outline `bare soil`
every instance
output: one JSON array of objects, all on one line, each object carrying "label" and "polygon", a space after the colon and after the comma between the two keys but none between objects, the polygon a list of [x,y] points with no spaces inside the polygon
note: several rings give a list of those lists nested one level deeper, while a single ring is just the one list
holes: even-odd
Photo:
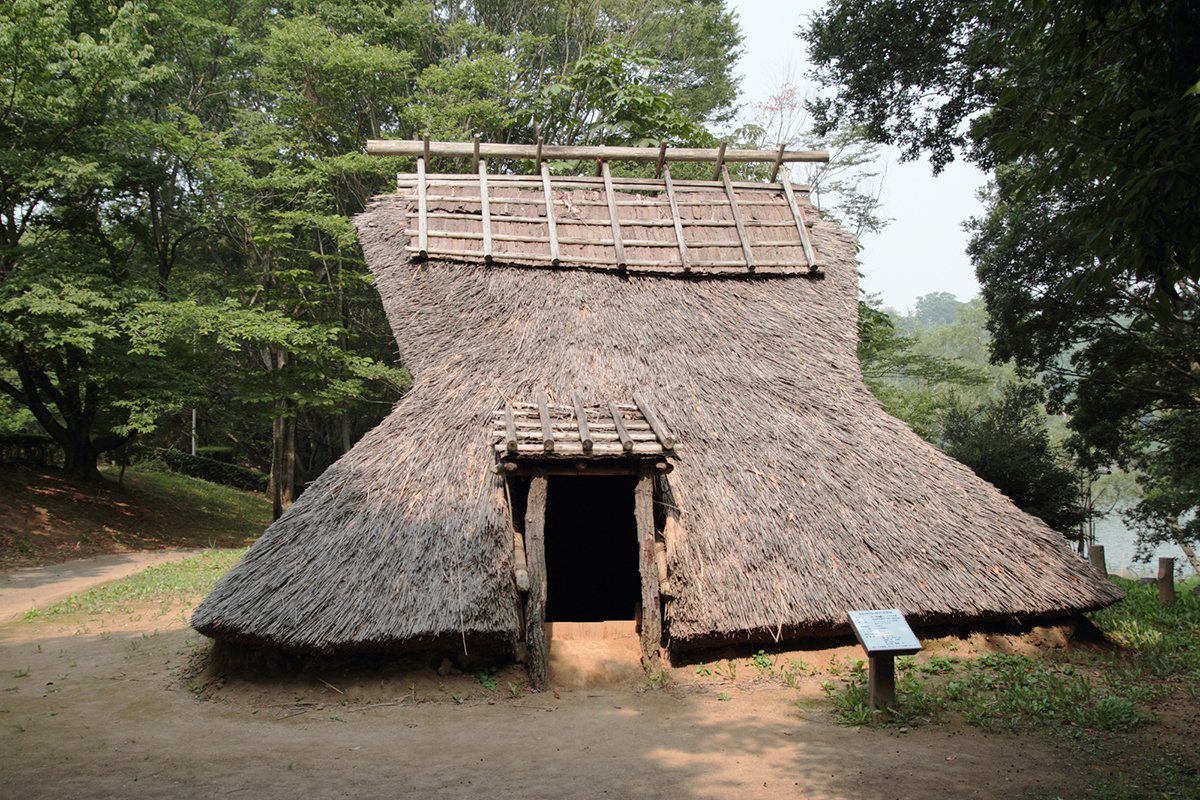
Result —
[{"label": "bare soil", "polygon": [[[172,548],[239,547],[251,543],[270,522],[270,506],[264,497],[180,476],[143,476],[131,470],[123,486],[110,476],[89,484],[74,481],[60,471],[0,465],[0,568],[39,566],[95,556]],[[195,489],[189,493],[181,490],[184,486]]]},{"label": "bare soil", "polygon": [[[672,670],[666,688],[651,687],[635,670],[590,679],[560,668],[553,691],[527,692],[519,668],[480,676],[420,663],[313,671],[288,678],[241,679],[206,664],[209,642],[185,626],[190,607],[163,612],[158,606],[137,613],[0,624],[0,798],[216,798],[239,795],[263,800],[338,797],[569,798],[580,797],[661,798],[1071,798],[1088,796],[1088,783],[1131,765],[1105,762],[1055,737],[990,733],[961,725],[932,725],[909,729],[837,726],[815,677],[794,690],[752,674],[743,658],[736,680],[697,676],[695,666]],[[1179,719],[1179,729],[1125,735],[1121,750],[1136,761],[1138,749],[1162,747],[1159,737],[1185,736],[1196,719]],[[815,666],[859,656],[848,647],[794,654]]]}]

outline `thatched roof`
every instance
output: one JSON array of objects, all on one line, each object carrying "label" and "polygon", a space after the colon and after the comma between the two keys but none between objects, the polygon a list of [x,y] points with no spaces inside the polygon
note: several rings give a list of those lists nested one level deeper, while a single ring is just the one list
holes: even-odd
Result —
[{"label": "thatched roof", "polygon": [[862,382],[856,357],[857,275],[854,240],[837,226],[817,220],[811,232],[825,269],[825,277],[696,278],[623,276],[582,269],[526,269],[444,261],[411,263],[405,249],[410,196],[381,197],[357,221],[362,244],[414,384],[388,418],[323,475],[225,577],[196,611],[192,625],[211,636],[307,650],[399,648],[457,644],[504,647],[518,636],[518,603],[502,478],[495,474],[493,415],[508,400],[526,400],[543,391],[568,403],[573,393],[596,399],[649,395],[679,441],[675,469],[668,477],[685,532],[668,555],[674,599],[665,605],[666,629],[674,647],[726,637],[763,639],[844,630],[849,609],[900,607],[915,623],[1049,617],[1108,605],[1122,593],[1067,548],[1062,537],[884,413]]}]

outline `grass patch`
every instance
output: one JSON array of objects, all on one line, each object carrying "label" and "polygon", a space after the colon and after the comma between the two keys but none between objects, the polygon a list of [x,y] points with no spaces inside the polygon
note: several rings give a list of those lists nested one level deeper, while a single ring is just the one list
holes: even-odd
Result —
[{"label": "grass patch", "polygon": [[907,725],[958,718],[978,727],[1003,730],[1118,731],[1130,729],[1151,718],[1150,704],[1175,692],[1192,692],[1200,674],[1200,598],[1184,590],[1173,607],[1159,604],[1156,586],[1117,580],[1127,593],[1125,601],[1089,616],[1117,647],[1101,651],[1072,650],[1041,657],[997,653],[970,660],[936,655],[924,660],[897,658],[896,705],[886,716],[870,709],[865,661],[852,662],[848,671],[840,673],[840,684],[827,680],[823,685],[839,722],[849,725],[881,723]]},{"label": "grass patch", "polygon": [[[152,507],[176,509],[181,513],[175,519],[187,519],[188,527],[209,535],[225,535],[235,537],[256,536],[272,522],[272,508],[264,495],[232,488],[205,480],[146,466],[139,465],[127,468],[124,479],[125,489],[141,503]],[[102,474],[115,481],[119,471],[117,467],[102,468]]]},{"label": "grass patch", "polygon": [[254,540],[271,523],[271,505],[263,495],[241,491],[206,481],[160,470],[149,464],[128,468],[123,485],[116,483],[117,470],[105,469],[99,481],[76,482],[58,470],[0,469],[0,565],[7,567],[31,566],[116,552],[165,548],[241,548]]},{"label": "grass patch", "polygon": [[208,551],[177,562],[151,567],[132,576],[95,587],[42,609],[32,609],[24,615],[27,620],[52,618],[65,615],[80,613],[86,614],[129,613],[134,606],[158,603],[165,607],[190,601],[208,592],[225,572],[244,554],[245,549]]}]

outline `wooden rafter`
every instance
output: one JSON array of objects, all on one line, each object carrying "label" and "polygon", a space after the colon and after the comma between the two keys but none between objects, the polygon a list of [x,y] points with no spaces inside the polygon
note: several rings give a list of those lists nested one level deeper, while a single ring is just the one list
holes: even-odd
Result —
[{"label": "wooden rafter", "polygon": [[785,197],[796,227],[799,238],[808,266],[813,267],[819,266],[808,233],[806,223],[800,211],[791,186],[788,181],[783,181],[782,186]]},{"label": "wooden rafter", "polygon": [[632,402],[609,401],[587,405],[577,393],[571,393],[568,403],[551,403],[544,392],[536,392],[532,402],[505,402],[495,413],[493,420],[494,449],[497,457],[505,461],[533,459],[540,463],[550,460],[611,459],[660,460],[674,455],[677,441],[645,396],[635,392]]},{"label": "wooden rafter", "polygon": [[660,179],[614,178],[607,163],[601,162],[598,178],[555,177],[544,162],[535,175],[489,175],[486,160],[481,158],[475,175],[430,175],[421,157],[416,175],[401,176],[396,185],[413,199],[407,215],[405,248],[417,258],[444,258],[516,264],[582,267],[661,275],[676,272],[699,275],[764,273],[820,276],[821,268],[800,208],[806,189],[786,182],[771,184],[734,182],[724,166],[718,182],[675,181],[670,165],[664,162]]},{"label": "wooden rafter", "polygon": [[612,227],[614,251],[617,269],[626,269],[626,262],[620,224],[616,206],[610,169],[606,160],[601,162],[602,176],[604,180],[605,196],[607,203]]},{"label": "wooden rafter", "polygon": [[755,262],[749,239],[741,216],[737,198],[732,188],[727,168],[722,165],[720,170],[725,192],[737,231],[747,270],[751,272],[755,270]]},{"label": "wooden rafter", "polygon": [[668,165],[664,163],[661,167],[661,174],[670,206],[671,214],[676,236],[676,240],[680,256],[680,263],[684,272],[689,272],[691,268],[690,261],[677,201],[675,195],[673,182]]}]

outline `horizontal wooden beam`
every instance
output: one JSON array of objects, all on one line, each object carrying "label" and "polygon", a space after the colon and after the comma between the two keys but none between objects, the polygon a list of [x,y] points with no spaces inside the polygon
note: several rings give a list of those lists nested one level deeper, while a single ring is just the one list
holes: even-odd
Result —
[{"label": "horizontal wooden beam", "polygon": [[655,473],[664,475],[673,472],[675,466],[664,459],[622,459],[618,458],[600,459],[579,458],[577,459],[504,461],[496,467],[509,475],[526,475],[536,472],[548,475],[637,475],[644,464],[649,464]]},{"label": "horizontal wooden beam", "polygon": [[[658,147],[530,145],[519,144],[458,142],[425,142],[421,140],[368,140],[367,154],[385,156],[429,156],[447,158],[490,158],[535,160],[539,157],[546,160],[625,160],[655,162],[716,162],[720,154],[718,148],[666,148],[665,153]],[[829,160],[829,152],[821,150],[807,150],[793,151],[724,149],[723,163],[778,162],[782,163],[805,162],[825,163]]]},{"label": "horizontal wooden beam", "polygon": [[[500,187],[536,190],[542,185],[538,175],[508,174],[489,174],[489,184]],[[429,187],[452,187],[473,186],[478,182],[475,173],[429,173],[426,182]],[[603,177],[550,175],[554,189],[580,188],[589,189],[603,186]],[[615,187],[622,191],[631,190],[661,191],[664,187],[664,179],[636,178],[622,176],[613,178]],[[674,189],[679,193],[724,190],[723,181],[693,180],[673,180]],[[768,184],[754,181],[732,181],[732,187],[739,190],[780,192],[779,183]],[[400,173],[397,177],[398,189],[418,185],[418,176],[412,173]],[[792,182],[792,187],[795,192],[808,193],[810,186]]]}]

